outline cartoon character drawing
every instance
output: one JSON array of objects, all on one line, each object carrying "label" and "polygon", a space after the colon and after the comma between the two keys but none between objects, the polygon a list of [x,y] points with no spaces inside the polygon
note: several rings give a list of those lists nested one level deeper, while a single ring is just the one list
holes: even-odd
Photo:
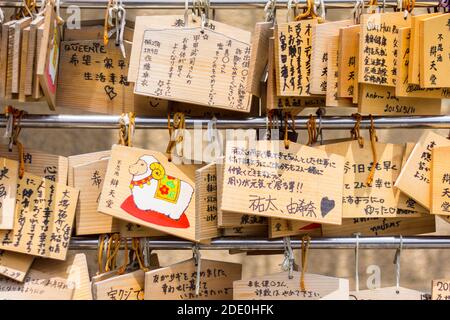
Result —
[{"label": "cartoon character drawing", "polygon": [[140,157],[138,161],[129,167],[129,173],[133,176],[130,185],[132,195],[127,198],[121,206],[122,209],[134,216],[145,221],[158,225],[179,228],[189,228],[189,222],[186,216],[185,211],[189,205],[194,191],[192,186],[186,182],[172,176],[166,174],[164,167],[158,161],[154,156],[145,155]]}]

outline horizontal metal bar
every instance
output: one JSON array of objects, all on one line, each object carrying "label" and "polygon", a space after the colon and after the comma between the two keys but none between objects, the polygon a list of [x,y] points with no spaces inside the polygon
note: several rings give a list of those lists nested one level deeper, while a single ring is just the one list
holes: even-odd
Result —
[{"label": "horizontal metal bar", "polygon": [[[364,249],[395,249],[399,247],[402,242],[402,249],[450,249],[450,236],[438,237],[422,236],[424,237],[359,237],[357,241],[355,237],[348,237],[336,238],[332,237],[326,238],[316,238],[311,240],[310,244],[310,248],[315,249],[354,249],[358,240],[359,248]],[[284,250],[284,245],[283,239],[272,240],[258,239],[253,239],[219,238],[213,240],[208,244],[199,244],[199,249],[205,250]],[[194,245],[191,241],[180,240],[160,239],[154,240],[150,239],[148,242],[150,248],[156,250],[182,250],[191,249]],[[98,247],[98,239],[93,239],[75,237],[71,239],[70,250],[96,250]],[[301,240],[297,240],[291,239],[291,245],[293,249],[297,249],[301,248]]]},{"label": "horizontal metal bar", "polygon": [[[24,128],[72,128],[76,129],[85,128],[118,129],[120,116],[106,115],[46,115],[28,114],[23,117],[20,124]],[[436,129],[441,129],[450,128],[450,116],[412,116],[410,117],[374,117],[374,123],[377,129],[409,128]],[[266,118],[262,117],[253,117],[255,118],[237,119],[219,119],[217,122],[217,129],[239,129],[248,128],[261,129],[266,128]],[[350,129],[355,125],[355,120],[349,116],[323,116],[321,122],[321,127],[325,129]],[[167,129],[167,118],[143,117],[136,117],[135,122],[137,129]],[[209,120],[204,118],[200,119],[186,119],[186,128],[190,129],[203,127],[206,128]],[[310,118],[306,116],[296,117],[295,124],[297,129],[306,129],[308,119]],[[370,128],[370,123],[369,117],[365,117],[361,122],[361,128]],[[5,127],[6,123],[6,119],[4,115],[0,115],[0,127]]]},{"label": "horizontal metal bar", "polygon": [[[126,9],[184,9],[185,5],[185,2],[181,0],[170,0],[166,1],[156,0],[122,0],[123,3]],[[259,8],[263,8],[267,1],[265,0],[210,0],[210,9],[225,8],[229,9],[234,8],[241,9],[245,8],[250,9]],[[64,8],[73,5],[83,8],[102,9],[106,7],[108,0],[70,0],[68,1],[61,1],[60,7]],[[19,7],[23,6],[23,1],[11,0],[12,1],[2,0],[0,3],[0,7]],[[332,5],[335,4],[350,4],[354,7],[354,1],[348,0],[324,0],[326,4]],[[415,3],[415,7],[430,6],[437,6],[438,1],[426,0]],[[287,0],[277,0],[276,4],[277,8],[287,8]],[[397,0],[386,0],[384,4],[388,6],[397,6]],[[192,6],[192,1],[189,1],[189,5]],[[306,2],[301,1],[300,6]]]}]

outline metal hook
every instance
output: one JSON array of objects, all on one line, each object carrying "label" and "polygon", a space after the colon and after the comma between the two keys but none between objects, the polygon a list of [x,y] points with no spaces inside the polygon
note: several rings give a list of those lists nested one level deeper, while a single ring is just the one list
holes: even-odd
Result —
[{"label": "metal hook", "polygon": [[355,237],[356,237],[355,254],[355,291],[359,292],[359,236],[361,236],[361,233],[357,232],[359,233],[354,233]]},{"label": "metal hook", "polygon": [[288,278],[291,279],[293,278],[293,274],[294,260],[295,260],[293,250],[291,244],[290,237],[285,237],[283,238],[284,246],[284,259],[281,265],[283,271],[288,271]]},{"label": "metal hook", "polygon": [[319,138],[320,145],[323,145],[323,135],[322,120],[322,116],[326,114],[326,109],[322,107],[319,107],[316,112],[316,114],[319,118],[319,122],[317,130],[317,135]]},{"label": "metal hook", "polygon": [[195,295],[198,296],[199,295],[200,285],[201,262],[201,256],[198,243],[197,243],[192,247],[193,253],[193,257],[196,269],[196,276],[195,291]]},{"label": "metal hook", "polygon": [[396,293],[399,294],[400,280],[400,266],[401,254],[403,247],[403,242],[402,235],[400,235],[400,241],[399,248],[396,249],[395,257],[394,258],[394,262],[393,262],[396,266],[395,265],[396,275]]}]

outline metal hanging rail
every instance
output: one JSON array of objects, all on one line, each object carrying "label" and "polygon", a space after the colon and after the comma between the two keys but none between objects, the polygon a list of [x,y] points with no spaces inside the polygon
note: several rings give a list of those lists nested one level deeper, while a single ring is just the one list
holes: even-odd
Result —
[{"label": "metal hanging rail", "polygon": [[[121,0],[127,9],[185,9],[185,1],[181,0],[169,0],[165,1],[157,0]],[[247,9],[264,8],[268,0],[210,0],[210,9]],[[64,8],[73,5],[75,5],[81,8],[102,9],[106,7],[108,0],[71,0],[67,1],[61,1],[60,7]],[[337,5],[336,8],[341,7],[338,5],[346,4],[354,6],[355,1],[349,0],[324,0],[328,7],[335,7],[332,5]],[[0,3],[0,7],[19,7],[23,6],[23,1],[11,0],[2,0]],[[415,7],[430,7],[437,6],[438,1],[425,0],[418,2],[416,2]],[[276,3],[277,8],[287,8],[287,0],[277,0]],[[386,7],[393,7],[397,6],[397,0],[385,0]],[[188,5],[192,5],[192,0],[190,0]],[[300,7],[306,3],[299,3]]]},{"label": "metal hanging rail", "polygon": [[[315,249],[355,249],[357,241],[360,249],[397,249],[402,242],[402,248],[407,249],[450,249],[450,236],[438,237],[422,236],[424,237],[359,237],[358,240],[354,237],[333,237],[312,239],[310,243],[310,248]],[[284,245],[283,239],[272,240],[258,239],[224,238],[213,239],[210,244],[199,244],[199,249],[204,250],[284,250]],[[170,239],[151,239],[147,241],[150,248],[156,250],[183,250],[192,249],[194,243],[186,240]],[[72,237],[70,245],[70,250],[97,250],[98,246],[98,239],[91,239]],[[291,239],[291,245],[293,249],[297,249],[301,248],[301,240]]]},{"label": "metal hanging rail", "polygon": [[[82,128],[117,129],[119,125],[119,120],[120,116],[108,115],[49,115],[27,114],[22,119],[20,125],[24,128],[63,128],[67,129],[71,128],[78,129]],[[450,128],[450,116],[412,116],[410,117],[374,117],[374,123],[377,129],[411,128],[434,129],[443,129]],[[253,117],[255,118],[237,119],[221,119],[217,120],[217,129],[239,129],[246,128],[261,129],[266,128],[266,118],[262,117]],[[355,125],[355,120],[349,116],[324,116],[321,120],[321,128],[326,129],[350,129]],[[167,118],[155,117],[135,117],[136,128],[141,129],[167,129]],[[206,129],[209,119],[202,118],[191,118],[186,120],[186,128],[190,129],[202,127]],[[307,116],[296,117],[295,124],[297,129],[306,129],[307,122],[310,118]],[[361,128],[370,128],[370,120],[366,117],[361,122]],[[4,115],[0,115],[0,127],[5,127],[6,123],[6,119]]]}]

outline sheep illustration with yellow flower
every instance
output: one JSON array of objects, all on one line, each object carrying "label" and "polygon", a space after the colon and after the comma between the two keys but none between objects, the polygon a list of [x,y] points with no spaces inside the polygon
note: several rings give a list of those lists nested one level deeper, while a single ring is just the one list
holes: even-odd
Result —
[{"label": "sheep illustration with yellow flower", "polygon": [[132,195],[127,198],[121,206],[122,209],[134,216],[144,221],[163,226],[178,228],[189,228],[189,222],[186,216],[185,211],[188,207],[191,201],[194,190],[190,184],[175,177],[166,174],[165,169],[161,164],[154,156],[145,155],[140,157],[138,161],[129,167],[129,173],[133,176],[130,185]]}]

